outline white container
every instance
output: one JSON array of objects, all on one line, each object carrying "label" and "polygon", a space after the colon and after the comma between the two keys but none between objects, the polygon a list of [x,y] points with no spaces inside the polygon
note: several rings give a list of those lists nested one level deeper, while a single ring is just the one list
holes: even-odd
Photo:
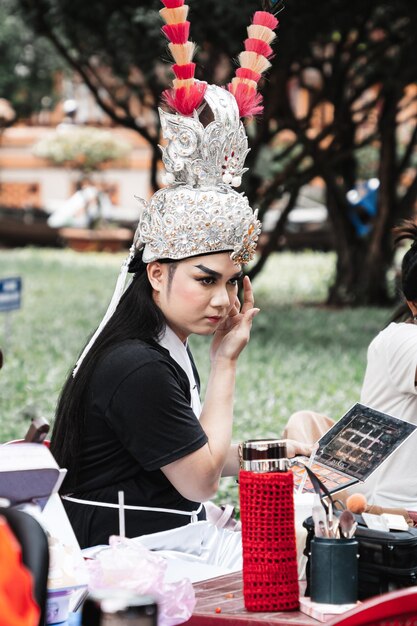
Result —
[{"label": "white container", "polygon": [[304,493],[300,494],[296,493],[294,496],[295,520],[295,527],[297,551],[298,576],[299,580],[305,580],[305,570],[307,562],[307,558],[303,553],[306,544],[307,532],[303,525],[304,520],[312,515],[312,510],[314,502],[314,493]]},{"label": "white container", "polygon": [[58,589],[56,590],[48,590],[46,609],[46,624],[55,624],[66,621],[69,613],[69,602],[74,589]]}]

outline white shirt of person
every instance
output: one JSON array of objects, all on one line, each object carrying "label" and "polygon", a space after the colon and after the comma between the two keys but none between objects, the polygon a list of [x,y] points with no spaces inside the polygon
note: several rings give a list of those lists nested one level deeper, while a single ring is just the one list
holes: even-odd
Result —
[{"label": "white shirt of person", "polygon": [[[362,403],[383,412],[417,425],[417,391],[415,382],[417,365],[417,326],[410,323],[391,323],[373,339],[368,348],[367,366],[360,398]],[[400,507],[409,510],[417,510],[417,430],[374,472],[364,484],[356,485],[349,490],[353,492],[361,492],[366,496],[368,503],[388,507]]]}]

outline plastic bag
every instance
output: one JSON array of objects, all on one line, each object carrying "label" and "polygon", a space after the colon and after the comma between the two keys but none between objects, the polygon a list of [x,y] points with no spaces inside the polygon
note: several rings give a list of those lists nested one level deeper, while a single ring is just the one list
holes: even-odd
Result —
[{"label": "plastic bag", "polygon": [[119,588],[127,590],[139,595],[150,595],[155,599],[158,605],[158,626],[172,626],[187,621],[191,615],[196,602],[193,586],[187,578],[176,582],[167,583],[165,579],[167,564],[165,559],[152,552],[140,544],[129,539],[112,536],[109,541],[110,548],[104,549],[97,554],[95,558],[87,561],[90,578],[89,589],[93,591],[102,589]]},{"label": "plastic bag", "polygon": [[206,578],[241,570],[242,562],[241,533],[223,528],[219,528],[207,521],[199,521],[181,527],[135,538],[131,540],[151,550],[157,550],[160,555],[168,559],[178,559],[220,569],[214,573],[207,568],[209,574]]}]

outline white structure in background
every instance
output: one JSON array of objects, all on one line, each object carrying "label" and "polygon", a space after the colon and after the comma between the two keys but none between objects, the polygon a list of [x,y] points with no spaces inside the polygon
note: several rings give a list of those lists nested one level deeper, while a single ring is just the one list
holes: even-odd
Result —
[{"label": "white structure in background", "polygon": [[122,221],[137,221],[138,210],[128,210],[113,204],[107,192],[101,190],[92,184],[87,184],[73,194],[68,200],[61,202],[49,207],[52,212],[48,220],[48,226],[55,228],[69,227],[90,228],[93,222],[99,219],[111,222]]},{"label": "white structure in background", "polygon": [[[323,192],[322,188],[306,185],[301,188],[296,206],[291,211],[287,219],[287,229],[293,232],[297,232],[308,224],[314,226],[319,226],[325,224],[328,218],[328,210],[324,203]],[[282,198],[274,202],[263,217],[263,224],[262,231],[267,232],[272,231],[276,224],[289,199],[289,195],[287,192]]]}]

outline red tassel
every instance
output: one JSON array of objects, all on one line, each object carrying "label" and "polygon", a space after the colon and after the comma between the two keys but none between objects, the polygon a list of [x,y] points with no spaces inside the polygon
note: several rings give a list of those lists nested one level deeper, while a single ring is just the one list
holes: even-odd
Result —
[{"label": "red tassel", "polygon": [[260,25],[274,30],[277,26],[279,22],[277,18],[269,12],[261,11],[256,11],[253,17],[252,23],[255,25]]},{"label": "red tassel", "polygon": [[236,69],[236,76],[243,79],[248,79],[257,82],[261,79],[261,74],[252,70],[248,68],[243,68],[241,67]]},{"label": "red tassel", "polygon": [[247,51],[251,51],[268,58],[273,54],[273,50],[268,43],[259,39],[249,38],[244,41],[245,49]]},{"label": "red tassel", "polygon": [[184,65],[180,65],[174,64],[172,68],[175,74],[176,78],[183,80],[192,79],[194,75],[196,64],[194,63],[189,63]]},{"label": "red tassel", "polygon": [[169,25],[167,24],[162,27],[162,30],[166,36],[172,43],[177,44],[185,44],[188,40],[190,27],[190,23],[191,22],[187,21],[182,23]]},{"label": "red tassel", "polygon": [[165,7],[169,9],[173,8],[177,8],[183,6],[184,4],[184,0],[161,0]]},{"label": "red tassel", "polygon": [[231,84],[227,85],[228,89],[234,96],[238,106],[240,117],[247,117],[261,114],[263,110],[263,104],[262,106],[263,99],[260,93],[245,83],[241,83],[233,90]]},{"label": "red tassel", "polygon": [[190,116],[193,114],[194,110],[199,107],[204,97],[207,86],[207,84],[202,82],[196,82],[191,88],[181,87],[177,89],[165,90],[163,93],[163,98],[169,107],[174,110],[183,115]]}]

